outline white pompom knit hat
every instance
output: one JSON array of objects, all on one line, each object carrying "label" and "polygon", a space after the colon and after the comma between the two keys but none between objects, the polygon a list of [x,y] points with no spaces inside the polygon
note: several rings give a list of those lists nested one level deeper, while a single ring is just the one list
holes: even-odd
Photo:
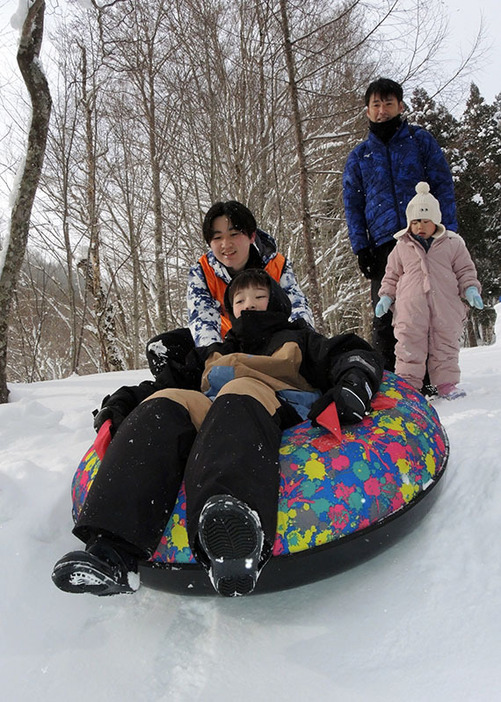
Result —
[{"label": "white pompom knit hat", "polygon": [[411,199],[406,209],[407,223],[409,228],[411,221],[424,219],[432,221],[438,227],[435,236],[444,232],[445,228],[441,223],[441,212],[439,202],[434,196],[430,194],[430,188],[427,182],[419,182],[416,186],[416,196]]}]

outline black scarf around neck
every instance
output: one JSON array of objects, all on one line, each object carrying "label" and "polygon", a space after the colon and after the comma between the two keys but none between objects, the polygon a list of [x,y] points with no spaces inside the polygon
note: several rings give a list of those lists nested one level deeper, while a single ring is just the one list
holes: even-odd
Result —
[{"label": "black scarf around neck", "polygon": [[388,143],[403,122],[400,114],[391,119],[383,122],[373,122],[369,120],[369,128],[371,132],[385,143]]}]

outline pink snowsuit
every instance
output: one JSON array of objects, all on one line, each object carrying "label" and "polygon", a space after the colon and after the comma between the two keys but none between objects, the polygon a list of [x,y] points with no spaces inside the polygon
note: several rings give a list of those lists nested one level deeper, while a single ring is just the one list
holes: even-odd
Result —
[{"label": "pink snowsuit", "polygon": [[396,233],[397,244],[390,254],[378,296],[386,295],[394,299],[393,320],[394,331],[397,341],[395,349],[396,357],[395,371],[417,389],[421,389],[427,365],[431,384],[436,386],[446,383],[457,384],[460,378],[459,359],[460,340],[466,315],[466,306],[461,299],[469,286],[475,286],[481,291],[474,264],[462,238],[452,231],[445,231],[443,225],[437,225],[437,231],[432,237],[433,241],[428,251],[406,231]]}]

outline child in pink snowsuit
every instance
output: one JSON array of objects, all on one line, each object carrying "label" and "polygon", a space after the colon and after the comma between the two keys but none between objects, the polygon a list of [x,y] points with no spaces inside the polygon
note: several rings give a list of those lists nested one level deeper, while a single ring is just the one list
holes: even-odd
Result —
[{"label": "child in pink snowsuit", "polygon": [[379,292],[380,299],[375,310],[376,316],[381,317],[394,305],[393,316],[394,333],[397,340],[395,372],[417,389],[421,389],[427,367],[431,384],[436,386],[440,397],[452,399],[466,394],[456,386],[460,379],[459,356],[460,340],[466,315],[466,307],[461,298],[465,298],[471,306],[482,309],[483,305],[475,266],[462,238],[456,233],[445,229],[441,221],[440,203],[430,194],[428,183],[420,182],[416,187],[417,194],[409,203],[406,210],[408,227],[396,233],[397,244],[390,254]]}]

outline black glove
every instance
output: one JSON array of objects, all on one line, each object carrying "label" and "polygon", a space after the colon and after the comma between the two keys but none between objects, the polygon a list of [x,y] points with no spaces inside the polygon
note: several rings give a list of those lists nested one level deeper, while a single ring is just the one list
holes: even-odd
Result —
[{"label": "black glove", "polygon": [[94,419],[94,427],[98,432],[105,420],[110,419],[112,424],[111,433],[113,436],[123,421],[142,401],[148,397],[158,389],[154,381],[144,381],[136,386],[123,386],[110,395],[105,396],[101,404],[101,408],[93,411]]},{"label": "black glove", "polygon": [[316,421],[317,417],[331,404],[334,402],[337,409],[340,398],[340,387],[336,387],[328,390],[318,399],[313,403],[308,414],[308,417],[311,421],[313,426],[317,427],[320,426]]},{"label": "black glove", "polygon": [[152,373],[157,378],[162,371],[172,360],[179,365],[184,364],[185,359],[188,354],[194,347],[193,339],[190,331],[186,328],[181,328],[162,333],[149,340],[146,346],[146,354],[149,366]]},{"label": "black glove", "polygon": [[376,258],[374,254],[374,251],[371,247],[367,247],[360,250],[357,254],[359,267],[363,275],[368,279],[372,279],[375,273],[378,266]]},{"label": "black glove", "polygon": [[362,372],[353,371],[349,371],[343,375],[339,383],[321,396],[317,401],[313,403],[308,416],[314,426],[318,426],[315,420],[330,403],[335,402],[340,423],[345,424],[350,424],[362,421],[366,413],[370,410],[370,406],[372,395],[372,391],[366,377]]},{"label": "black glove", "polygon": [[105,403],[109,397],[109,396],[103,400],[103,405],[101,409],[93,411],[94,419],[93,426],[97,433],[105,421],[109,419],[111,420],[111,424],[110,431],[112,436],[116,433],[117,429],[125,418],[125,415],[116,407],[112,405],[106,405]]}]

